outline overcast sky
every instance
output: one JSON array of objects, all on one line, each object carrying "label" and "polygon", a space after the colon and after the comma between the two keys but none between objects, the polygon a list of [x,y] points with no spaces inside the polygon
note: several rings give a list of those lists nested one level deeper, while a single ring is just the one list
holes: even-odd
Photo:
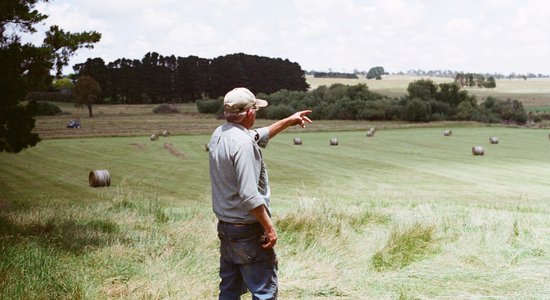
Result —
[{"label": "overcast sky", "polygon": [[434,0],[162,0],[51,0],[36,7],[48,16],[46,26],[56,24],[67,31],[76,32],[94,30],[102,33],[102,40],[91,50],[83,49],[71,60],[71,64],[83,62],[89,57],[102,57],[107,63],[120,58],[140,59],[148,52],[185,57],[190,55],[211,58],[239,52],[255,55],[286,59],[299,64],[305,70],[348,72],[382,66],[389,72],[407,71],[411,69],[442,70],[488,73],[535,73],[550,74],[550,0],[468,0],[456,1]]}]

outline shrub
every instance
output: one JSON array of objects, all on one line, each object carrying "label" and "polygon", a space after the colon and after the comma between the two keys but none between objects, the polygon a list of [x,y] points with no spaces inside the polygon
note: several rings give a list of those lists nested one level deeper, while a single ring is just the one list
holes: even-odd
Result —
[{"label": "shrub", "polygon": [[294,108],[288,105],[276,105],[274,106],[268,107],[265,112],[268,119],[280,119],[285,118],[293,114],[295,110],[294,109]]},{"label": "shrub", "polygon": [[461,103],[460,103],[457,108],[457,116],[456,116],[458,120],[476,120],[477,116],[476,114],[479,114],[479,111],[471,102],[465,101]]},{"label": "shrub", "polygon": [[486,101],[481,106],[489,110],[495,115],[502,120],[516,122],[521,123],[525,123],[528,118],[527,113],[524,108],[522,103],[517,100],[513,100],[509,99],[505,101],[492,97],[488,97]]},{"label": "shrub", "polygon": [[155,114],[161,114],[178,113],[180,112],[175,105],[171,104],[163,103],[165,104],[160,104],[160,105],[152,109]]},{"label": "shrub", "polygon": [[63,93],[59,92],[30,92],[25,96],[25,100],[30,101],[40,101],[61,102],[73,102],[73,99],[72,94]]},{"label": "shrub", "polygon": [[220,99],[205,99],[196,101],[197,108],[200,113],[209,114],[221,114],[223,111],[223,101],[220,97]]},{"label": "shrub", "polygon": [[408,101],[405,107],[404,112],[404,119],[408,121],[429,121],[429,116],[431,116],[430,110],[430,106],[429,102],[424,101],[418,98],[415,98],[410,101]]},{"label": "shrub", "polygon": [[34,103],[35,107],[34,108],[37,116],[46,116],[57,115],[62,114],[62,110],[56,105],[48,102],[36,102]]}]

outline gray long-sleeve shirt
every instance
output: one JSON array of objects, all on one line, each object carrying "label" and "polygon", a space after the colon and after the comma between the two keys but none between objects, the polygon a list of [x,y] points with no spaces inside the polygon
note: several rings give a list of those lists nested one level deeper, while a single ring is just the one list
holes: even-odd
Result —
[{"label": "gray long-sleeve shirt", "polygon": [[212,190],[212,203],[214,211],[219,220],[232,223],[252,223],[257,221],[249,211],[264,204],[269,212],[269,206],[270,190],[268,182],[267,172],[259,146],[265,147],[269,139],[269,129],[265,127],[254,130],[248,130],[241,125],[232,123],[225,123],[215,130],[208,145],[209,149],[210,174]]}]

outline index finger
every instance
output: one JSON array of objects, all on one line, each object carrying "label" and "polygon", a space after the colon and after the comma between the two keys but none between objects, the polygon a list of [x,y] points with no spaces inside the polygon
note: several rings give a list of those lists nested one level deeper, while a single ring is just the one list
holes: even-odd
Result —
[{"label": "index finger", "polygon": [[313,111],[311,110],[303,110],[305,111],[301,111],[299,112],[300,116],[304,116],[311,113]]}]

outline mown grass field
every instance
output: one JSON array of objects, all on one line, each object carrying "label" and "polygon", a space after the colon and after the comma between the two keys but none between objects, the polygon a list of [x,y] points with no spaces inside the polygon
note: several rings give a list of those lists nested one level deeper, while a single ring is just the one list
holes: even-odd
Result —
[{"label": "mown grass field", "polygon": [[[424,124],[408,123],[316,120],[304,129],[293,128],[274,139],[265,151],[272,186],[274,219],[279,232],[280,299],[550,299],[550,187],[550,142],[547,122],[533,128],[446,122]],[[94,119],[87,118],[87,110],[73,108],[72,104],[60,104],[66,115],[38,118],[36,131],[45,140],[19,154],[0,153],[0,299],[215,299],[217,295],[218,244],[210,202],[207,153],[203,148],[211,131],[223,121],[197,113],[195,105],[177,105],[182,114],[153,115],[154,105],[125,106],[94,105]],[[521,99],[529,110],[546,111],[550,104],[549,80],[498,81],[493,96]],[[366,81],[370,89],[393,96],[403,95],[409,82],[419,78],[389,77],[381,81]],[[111,187],[93,188],[87,183],[90,170],[108,169],[112,177]],[[66,129],[67,120],[80,117],[82,129]],[[172,135],[150,142],[149,135],[168,129]],[[470,151],[473,145],[485,146],[485,156],[472,156]],[[374,125],[378,130],[374,137],[366,137],[366,130]],[[301,147],[291,144],[296,135],[303,139]],[[500,144],[489,144],[489,136],[498,136]],[[315,82],[308,78],[309,84],[332,84],[335,80]],[[329,138],[338,138],[339,146],[329,146]],[[445,128],[454,131],[451,137],[442,136]],[[271,122],[258,120],[257,127]],[[344,84],[357,84],[345,79]]]},{"label": "mown grass field", "polygon": [[[272,207],[280,238],[277,248],[280,264],[280,299],[548,299],[550,295],[550,143],[549,130],[465,125],[443,123],[436,127],[409,127],[405,124],[375,124],[379,129],[374,137],[365,137],[366,129],[375,123],[359,122],[316,122],[302,131],[295,129],[277,136],[264,151],[273,192]],[[198,132],[194,134],[163,137],[151,142],[148,134],[118,137],[73,137],[69,139],[47,139],[20,154],[0,154],[0,299],[212,299],[217,297],[218,244],[210,202],[207,153],[203,147],[210,135]],[[112,175],[111,187],[93,188],[88,185],[88,172],[106,168]],[[473,156],[470,149],[475,145],[485,146],[485,156]],[[184,156],[176,156],[164,147],[169,142]],[[500,144],[489,144],[489,136],[499,136]],[[296,147],[291,140],[298,135],[304,144]],[[208,120],[209,131],[222,121]],[[329,138],[338,138],[339,146],[329,146]],[[452,129],[453,136],[443,137],[443,129]],[[140,123],[145,133],[154,130]]]}]

